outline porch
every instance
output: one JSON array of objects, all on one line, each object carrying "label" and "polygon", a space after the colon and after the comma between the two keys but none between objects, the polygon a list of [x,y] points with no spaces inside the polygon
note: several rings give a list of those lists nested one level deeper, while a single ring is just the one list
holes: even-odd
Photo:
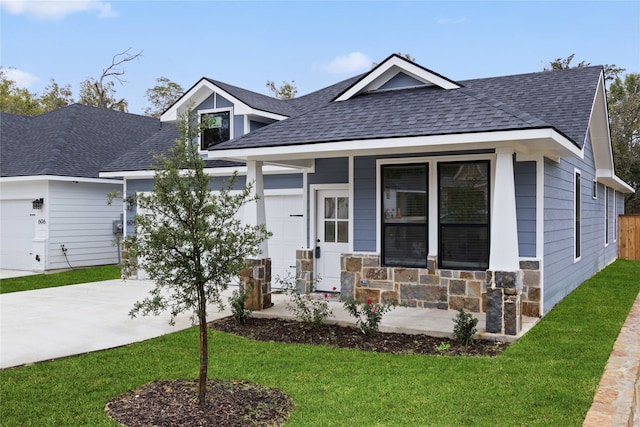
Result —
[{"label": "porch", "polygon": [[[412,334],[423,334],[438,337],[451,337],[454,325],[454,320],[458,312],[454,310],[448,310],[397,306],[389,312],[385,314],[379,328],[380,332],[390,332]],[[514,342],[532,328],[540,318],[534,317],[522,317],[522,330],[516,335],[507,335],[488,333],[485,328],[486,320],[486,313],[471,313],[475,318],[479,319],[477,327],[478,331],[475,338],[505,342]],[[290,300],[288,295],[284,293],[273,292],[271,295],[272,307],[263,310],[253,311],[252,317],[261,318],[275,318],[295,320],[295,316],[287,309],[287,304]],[[355,326],[355,319],[345,309],[337,294],[329,294],[328,301],[329,307],[333,312],[334,317],[326,318],[325,323],[336,324],[343,326]],[[323,293],[317,293],[318,298],[323,298]]]}]

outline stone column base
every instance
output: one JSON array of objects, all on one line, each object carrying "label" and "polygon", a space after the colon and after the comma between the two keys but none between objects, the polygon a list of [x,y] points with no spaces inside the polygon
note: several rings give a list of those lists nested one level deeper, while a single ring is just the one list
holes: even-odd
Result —
[{"label": "stone column base", "polygon": [[302,294],[307,294],[314,291],[315,286],[314,279],[314,253],[313,249],[300,249],[296,251],[296,286],[298,291]]},{"label": "stone column base", "polygon": [[249,295],[245,303],[245,308],[256,311],[262,310],[272,306],[271,297],[271,258],[264,258],[260,259],[245,259],[246,267],[240,273],[240,288],[248,291]]},{"label": "stone column base", "polygon": [[516,335],[521,331],[522,327],[521,312],[520,308],[521,304],[522,272],[487,271],[487,278],[490,285],[487,289],[486,307],[486,331],[490,333],[495,333],[507,335]]}]

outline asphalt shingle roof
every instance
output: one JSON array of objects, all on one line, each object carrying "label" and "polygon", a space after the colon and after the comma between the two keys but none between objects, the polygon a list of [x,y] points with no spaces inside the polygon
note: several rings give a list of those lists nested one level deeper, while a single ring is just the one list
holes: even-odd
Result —
[{"label": "asphalt shingle roof", "polygon": [[[176,125],[169,123],[162,123],[162,128],[144,141],[101,169],[102,172],[112,172],[129,171],[148,170],[154,163],[153,154],[167,154],[169,150],[180,135]],[[206,160],[205,164],[207,168],[238,166],[245,165],[242,163],[217,160]]]},{"label": "asphalt shingle roof", "polygon": [[264,147],[381,138],[390,138],[545,128],[553,128],[571,139],[580,148],[585,139],[594,96],[602,67],[587,67],[571,69],[465,81],[459,82],[464,86],[458,89],[445,90],[437,87],[429,87],[377,92],[356,96],[346,101],[326,103],[318,108],[309,110],[305,113],[273,124],[230,141],[217,145],[211,150]]},{"label": "asphalt shingle roof", "polygon": [[12,114],[0,113],[0,176],[5,177],[47,175],[92,178],[98,178],[101,168],[140,143],[159,130],[160,124],[158,119],[77,104],[73,104],[54,111],[33,117],[25,117]]}]

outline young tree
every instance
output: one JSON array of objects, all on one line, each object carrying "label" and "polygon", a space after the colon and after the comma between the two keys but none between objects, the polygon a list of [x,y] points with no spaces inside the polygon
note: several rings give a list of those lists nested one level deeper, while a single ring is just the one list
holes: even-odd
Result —
[{"label": "young tree", "polygon": [[281,99],[291,99],[295,97],[297,93],[297,90],[294,79],[291,83],[283,81],[283,84],[276,88],[274,81],[268,80],[266,83],[266,87],[271,91],[276,98]]},{"label": "young tree", "polygon": [[197,399],[201,405],[205,402],[208,361],[207,304],[222,304],[221,293],[244,266],[246,258],[259,255],[259,244],[270,236],[264,226],[242,225],[235,215],[244,204],[256,201],[251,194],[251,183],[240,192],[232,193],[236,174],[216,193],[210,189],[211,178],[204,172],[204,162],[193,140],[200,130],[194,117],[187,113],[180,121],[180,137],[166,156],[156,156],[154,192],[150,195],[137,197],[137,205],[145,214],[135,216],[136,234],[126,238],[124,243],[133,262],[126,268],[143,268],[156,284],[149,297],[136,303],[129,314],[134,317],[138,314],[156,314],[169,309],[172,323],[176,315],[183,312],[193,311],[198,321],[200,334],[200,358]]},{"label": "young tree", "polygon": [[145,115],[158,118],[170,106],[183,95],[184,91],[181,86],[165,77],[160,77],[156,79],[156,86],[147,90],[145,94],[151,105],[145,109]]}]

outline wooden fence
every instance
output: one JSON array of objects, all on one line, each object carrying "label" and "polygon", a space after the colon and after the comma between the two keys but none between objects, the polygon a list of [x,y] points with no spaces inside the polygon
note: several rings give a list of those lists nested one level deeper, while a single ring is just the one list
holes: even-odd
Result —
[{"label": "wooden fence", "polygon": [[621,215],[619,218],[619,258],[631,260],[640,260],[640,215]]}]

